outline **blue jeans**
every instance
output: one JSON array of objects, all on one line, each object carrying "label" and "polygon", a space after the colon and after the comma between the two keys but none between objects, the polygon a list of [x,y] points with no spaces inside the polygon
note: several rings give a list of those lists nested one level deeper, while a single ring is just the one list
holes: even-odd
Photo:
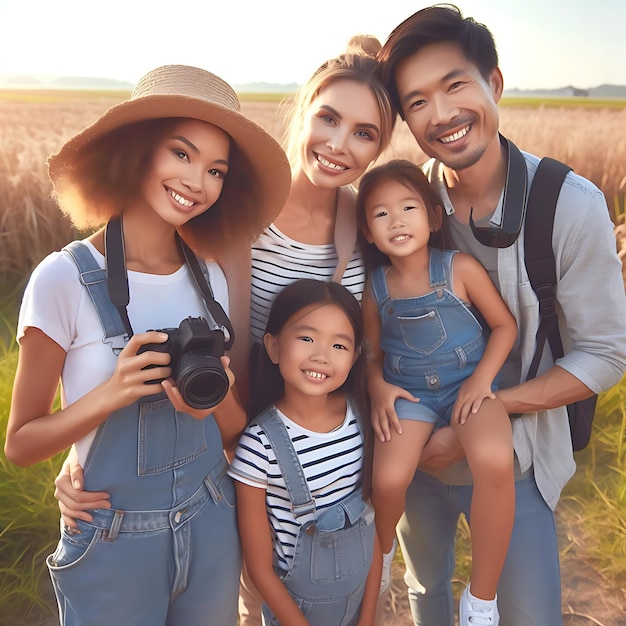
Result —
[{"label": "blue jeans", "polygon": [[[454,542],[459,514],[464,513],[468,521],[472,494],[472,486],[450,486],[425,473],[418,471],[407,493],[405,514],[398,523],[397,532],[406,566],[405,581],[409,588],[409,600],[415,626],[453,626],[455,610],[451,582],[455,565]],[[498,606],[500,614],[500,626],[562,626],[559,558],[554,514],[542,498],[531,473],[516,482],[516,506],[514,526],[509,549],[498,587]]]}]

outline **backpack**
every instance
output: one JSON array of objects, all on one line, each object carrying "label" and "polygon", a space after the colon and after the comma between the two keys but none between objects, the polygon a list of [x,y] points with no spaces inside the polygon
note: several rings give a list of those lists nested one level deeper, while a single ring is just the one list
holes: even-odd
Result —
[{"label": "backpack", "polygon": [[[563,347],[559,331],[555,297],[556,279],[555,261],[552,246],[552,237],[556,204],[564,179],[571,168],[561,162],[546,157],[541,160],[531,186],[526,211],[524,252],[526,267],[531,284],[539,300],[540,321],[536,339],[536,348],[526,380],[535,378],[546,340],[549,343],[552,355],[555,360],[563,356]],[[586,447],[590,439],[597,398],[595,394],[591,397],[567,405],[568,414],[573,450],[578,451]]]}]

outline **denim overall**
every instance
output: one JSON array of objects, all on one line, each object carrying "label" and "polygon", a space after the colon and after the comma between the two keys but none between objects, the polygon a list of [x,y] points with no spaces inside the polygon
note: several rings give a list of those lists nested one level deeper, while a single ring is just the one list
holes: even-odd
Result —
[{"label": "denim overall", "polygon": [[372,285],[381,321],[381,348],[384,352],[384,377],[386,381],[407,390],[420,399],[419,404],[400,398],[396,400],[395,406],[398,418],[430,422],[440,426],[449,424],[452,409],[461,383],[471,375],[483,354],[485,346],[481,325],[468,307],[452,291],[452,261],[455,251],[430,248],[429,274],[432,291],[424,296],[393,299],[389,295],[383,266],[377,267],[372,276]]},{"label": "denim overall", "polygon": [[[254,419],[263,429],[274,451],[288,490],[294,514],[300,525],[293,558],[289,571],[280,570],[275,559],[274,568],[311,626],[352,626],[357,624],[365,586],[372,559],[375,531],[373,510],[370,504],[363,501],[361,488],[356,490],[346,498],[320,513],[316,513],[316,504],[310,493],[303,470],[284,423],[273,406]],[[265,626],[276,626],[280,624],[267,605],[263,604],[263,614]]]},{"label": "denim overall", "polygon": [[[176,411],[163,393],[147,397],[110,415],[98,430],[85,464],[85,490],[108,490],[113,508],[90,511],[94,519],[89,523],[78,520],[80,534],[71,533],[64,527],[57,549],[47,560],[59,606],[61,625],[72,626],[123,624],[127,626],[236,626],[240,568],[240,547],[237,533],[234,486],[227,470],[219,429],[212,415],[201,421]],[[105,280],[105,271],[99,268],[86,246],[74,241],[68,251],[79,267],[82,282],[88,289],[102,322],[106,341],[116,350],[123,346],[124,329],[116,309],[110,302]]]}]

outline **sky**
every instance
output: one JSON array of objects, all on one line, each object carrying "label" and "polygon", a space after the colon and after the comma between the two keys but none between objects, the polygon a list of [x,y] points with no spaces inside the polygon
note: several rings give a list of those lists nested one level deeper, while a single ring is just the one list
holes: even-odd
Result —
[{"label": "sky", "polygon": [[[325,59],[341,53],[351,36],[360,32],[377,36],[382,44],[395,26],[417,10],[434,2],[406,0],[110,0],[101,3],[88,0],[0,0],[0,73],[104,77],[136,83],[142,75],[161,64],[182,63],[206,68],[234,85],[252,82],[303,83]],[[605,83],[626,85],[626,1],[617,0],[455,0],[464,14],[486,24],[494,34],[500,57],[506,89],[554,88],[569,85],[586,89]]]}]

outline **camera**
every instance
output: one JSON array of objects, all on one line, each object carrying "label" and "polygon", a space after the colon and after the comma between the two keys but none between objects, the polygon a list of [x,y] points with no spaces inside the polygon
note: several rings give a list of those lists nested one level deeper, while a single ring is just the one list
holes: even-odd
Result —
[{"label": "camera", "polygon": [[[181,321],[178,328],[157,329],[169,336],[165,343],[153,343],[145,344],[138,350],[138,354],[149,351],[169,353],[171,358],[172,376],[186,403],[192,407],[199,409],[208,409],[220,403],[229,391],[229,380],[220,360],[224,352],[224,330],[212,318],[210,325],[204,317],[189,317]],[[154,379],[148,383],[160,383],[162,379]],[[144,369],[158,367],[151,365]]]}]

